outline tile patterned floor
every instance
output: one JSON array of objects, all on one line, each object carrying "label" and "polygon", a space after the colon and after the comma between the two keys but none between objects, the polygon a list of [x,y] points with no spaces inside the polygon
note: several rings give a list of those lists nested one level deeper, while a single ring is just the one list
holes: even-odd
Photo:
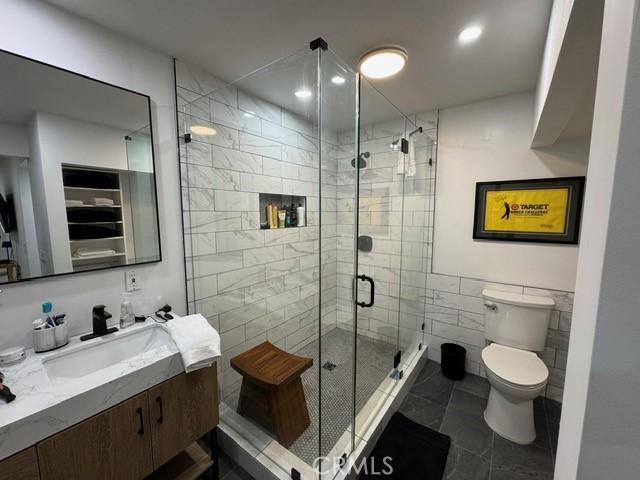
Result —
[{"label": "tile patterned floor", "polygon": [[496,434],[486,425],[483,416],[489,392],[489,384],[483,377],[467,374],[463,381],[455,382],[443,377],[438,363],[430,361],[423,368],[399,411],[419,423],[451,436],[452,442],[444,478],[448,480],[552,480],[561,404],[540,397],[534,402],[535,422],[538,435],[533,445],[521,446],[504,439]]}]

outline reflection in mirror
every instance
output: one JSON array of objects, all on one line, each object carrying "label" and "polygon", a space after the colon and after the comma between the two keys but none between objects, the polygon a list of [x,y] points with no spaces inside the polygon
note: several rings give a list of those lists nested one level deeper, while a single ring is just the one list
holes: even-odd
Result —
[{"label": "reflection in mirror", "polygon": [[5,52],[0,53],[0,163],[0,284],[47,276],[159,261],[160,249],[151,121],[148,97]]}]

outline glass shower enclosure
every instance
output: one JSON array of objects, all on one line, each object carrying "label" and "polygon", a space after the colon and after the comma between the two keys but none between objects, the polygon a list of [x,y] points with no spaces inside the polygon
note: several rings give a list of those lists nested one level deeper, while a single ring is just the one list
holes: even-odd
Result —
[{"label": "glass shower enclosure", "polygon": [[[431,138],[318,39],[303,49],[204,95],[188,95],[178,105],[178,118],[188,312],[203,314],[222,336],[222,356],[218,362],[221,424],[253,456],[288,477],[294,469],[304,478],[333,478],[369,439],[377,416],[398,392],[404,366],[423,353],[429,216]],[[266,342],[295,359],[310,359],[311,367],[285,380],[302,384],[303,397],[286,406],[297,411],[280,412],[271,404],[263,412],[248,412],[240,406],[251,393],[244,374],[232,366],[232,361]],[[293,440],[280,435],[276,417],[304,418]]]}]

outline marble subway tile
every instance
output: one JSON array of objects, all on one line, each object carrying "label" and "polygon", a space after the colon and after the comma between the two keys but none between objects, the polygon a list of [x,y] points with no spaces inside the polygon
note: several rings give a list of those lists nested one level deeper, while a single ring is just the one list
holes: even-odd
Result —
[{"label": "marble subway tile", "polygon": [[249,192],[267,193],[278,194],[282,193],[283,187],[283,180],[280,178],[248,173],[241,173],[241,186],[242,191]]},{"label": "marble subway tile", "polygon": [[220,292],[235,290],[262,282],[265,280],[265,267],[262,265],[258,266],[248,267],[222,273],[218,275],[218,288]]},{"label": "marble subway tile", "polygon": [[231,231],[241,229],[241,215],[237,212],[226,212],[194,211],[189,213],[189,231],[192,233],[209,233],[223,231]]},{"label": "marble subway tile", "polygon": [[297,143],[298,132],[282,126],[278,124],[263,120],[262,123],[262,136],[269,139],[275,140],[282,144],[295,146]]},{"label": "marble subway tile", "polygon": [[282,145],[277,141],[265,138],[245,132],[239,132],[239,138],[240,150],[249,153],[260,155],[267,157],[274,158],[279,160],[282,159]]},{"label": "marble subway tile", "polygon": [[284,245],[276,245],[274,246],[270,246],[243,250],[243,263],[245,267],[269,263],[283,260],[284,256]]},{"label": "marble subway tile", "polygon": [[261,120],[257,116],[224,103],[219,102],[215,100],[210,100],[210,121],[215,122],[242,131],[246,131],[258,134],[261,134]]},{"label": "marble subway tile", "polygon": [[216,190],[214,198],[216,209],[218,211],[259,211],[259,200],[258,193]]},{"label": "marble subway tile", "polygon": [[238,108],[239,108],[246,112],[254,114],[261,118],[277,124],[282,124],[282,119],[281,108],[273,104],[260,99],[246,93],[241,90],[238,90]]},{"label": "marble subway tile", "polygon": [[221,314],[219,316],[220,328],[221,332],[225,332],[261,316],[266,314],[266,300],[261,300],[256,302],[246,305],[240,307]]},{"label": "marble subway tile", "polygon": [[243,172],[256,173],[261,173],[262,169],[262,157],[254,154],[248,153],[233,149],[216,146],[210,146],[210,155],[209,164],[214,167]]},{"label": "marble subway tile", "polygon": [[480,297],[482,296],[482,290],[487,289],[495,290],[518,294],[523,294],[523,287],[521,286],[512,285],[485,281],[481,280],[462,278],[460,285],[460,293],[466,295]]},{"label": "marble subway tile", "polygon": [[248,231],[241,231],[221,232],[216,235],[216,247],[218,252],[236,251],[241,250],[260,247],[264,246],[264,235],[263,231]]},{"label": "marble subway tile", "polygon": [[435,290],[453,293],[460,293],[461,278],[457,277],[445,275],[433,274],[427,274],[427,278],[426,282],[429,288]]},{"label": "marble subway tile", "polygon": [[218,168],[207,167],[198,165],[189,165],[187,169],[187,181],[189,186],[197,188],[210,189],[240,190],[240,174],[235,171]]},{"label": "marble subway tile", "polygon": [[193,258],[193,269],[194,277],[204,276],[222,272],[231,271],[242,267],[242,252],[226,252],[224,253],[218,253],[196,257]]}]

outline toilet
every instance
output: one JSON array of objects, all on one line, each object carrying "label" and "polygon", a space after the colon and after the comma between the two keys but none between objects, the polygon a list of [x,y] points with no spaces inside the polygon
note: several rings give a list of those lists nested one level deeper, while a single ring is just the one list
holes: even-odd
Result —
[{"label": "toilet", "polygon": [[524,295],[492,290],[483,290],[485,337],[491,343],[482,350],[481,357],[490,386],[490,392],[487,406],[484,413],[485,421],[494,432],[507,439],[519,444],[531,444],[536,438],[533,408],[533,400],[543,392],[549,373],[545,363],[534,353],[544,350],[551,309],[554,305],[553,299],[547,297]]}]

